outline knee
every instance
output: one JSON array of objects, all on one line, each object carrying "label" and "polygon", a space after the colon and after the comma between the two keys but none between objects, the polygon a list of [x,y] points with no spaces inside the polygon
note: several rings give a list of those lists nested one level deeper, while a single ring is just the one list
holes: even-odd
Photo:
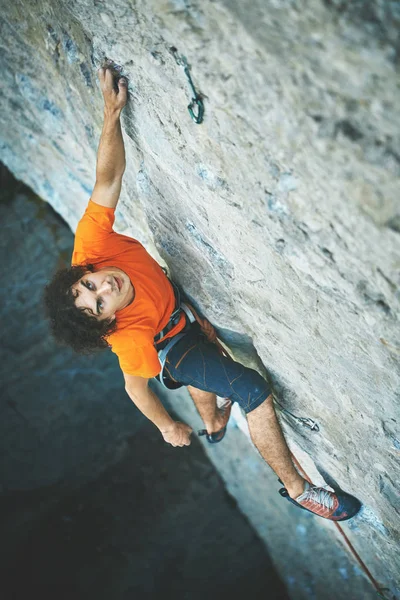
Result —
[{"label": "knee", "polygon": [[274,408],[273,397],[271,392],[269,389],[269,393],[265,400],[265,404],[271,409],[274,410]]}]

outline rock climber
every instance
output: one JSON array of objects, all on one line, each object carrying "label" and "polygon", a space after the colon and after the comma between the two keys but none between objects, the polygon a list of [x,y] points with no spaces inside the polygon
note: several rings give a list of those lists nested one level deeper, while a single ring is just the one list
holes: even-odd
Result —
[{"label": "rock climber", "polygon": [[[340,490],[335,492],[310,484],[296,470],[275,413],[270,386],[256,371],[246,367],[223,354],[209,333],[214,328],[198,316],[190,305],[179,299],[179,292],[163,270],[138,241],[113,231],[114,215],[119,198],[125,166],[125,152],[120,120],[120,116],[128,98],[127,79],[121,76],[107,63],[98,74],[104,101],[104,122],[98,149],[95,186],[86,210],[77,227],[71,267],[57,272],[45,290],[45,304],[54,335],[60,341],[83,353],[109,347],[117,355],[124,379],[126,392],[138,408],[159,430],[165,441],[176,448],[190,445],[191,427],[172,418],[149,386],[149,379],[158,376],[171,383],[171,387],[186,386],[204,423],[207,440],[212,443],[222,441],[233,401],[238,403],[246,414],[251,438],[262,457],[276,473],[283,486],[279,493],[294,504],[324,518],[339,521],[351,518],[359,511],[361,504],[355,497]],[[216,396],[228,399],[229,405],[218,407]]]}]

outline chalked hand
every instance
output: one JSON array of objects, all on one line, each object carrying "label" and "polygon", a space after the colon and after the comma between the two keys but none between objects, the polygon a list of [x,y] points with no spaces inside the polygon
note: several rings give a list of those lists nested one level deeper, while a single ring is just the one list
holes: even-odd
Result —
[{"label": "chalked hand", "polygon": [[128,91],[127,89],[128,83],[126,77],[116,77],[115,72],[111,65],[108,62],[105,66],[99,69],[98,74],[105,105],[105,109],[110,112],[119,114],[127,102]]}]

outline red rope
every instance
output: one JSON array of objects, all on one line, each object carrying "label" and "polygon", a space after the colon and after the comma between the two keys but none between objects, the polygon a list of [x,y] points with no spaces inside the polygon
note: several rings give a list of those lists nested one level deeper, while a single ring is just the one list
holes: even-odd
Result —
[{"label": "red rope", "polygon": [[206,337],[209,342],[216,344],[220,353],[227,357],[231,356],[229,354],[222,345],[217,338],[217,334],[213,325],[204,317],[200,317],[193,307],[187,301],[185,304],[187,305],[193,314],[197,322],[198,322],[203,333]]}]

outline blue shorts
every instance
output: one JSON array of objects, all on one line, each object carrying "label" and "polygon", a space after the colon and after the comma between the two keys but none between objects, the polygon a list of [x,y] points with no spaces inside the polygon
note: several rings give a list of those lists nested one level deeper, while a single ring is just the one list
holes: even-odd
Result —
[{"label": "blue shorts", "polygon": [[228,398],[233,402],[238,402],[245,412],[249,413],[260,405],[271,393],[269,385],[258,372],[222,355],[215,344],[208,341],[195,324],[186,335],[171,348],[167,355],[164,369],[164,373],[173,381],[186,386],[190,385],[201,390],[211,392],[221,397]]}]

